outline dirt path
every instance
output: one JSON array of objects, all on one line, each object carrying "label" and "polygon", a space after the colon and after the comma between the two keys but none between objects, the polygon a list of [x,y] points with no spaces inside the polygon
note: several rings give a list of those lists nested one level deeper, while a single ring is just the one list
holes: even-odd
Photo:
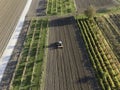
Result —
[{"label": "dirt path", "polygon": [[[49,37],[49,41],[48,58],[46,74],[46,77],[45,90],[99,90],[97,83],[97,82],[95,79],[94,74],[92,71],[91,65],[88,58],[86,57],[88,57],[86,53],[85,47],[82,39],[80,35],[78,34],[80,33],[78,29],[75,24],[75,21],[73,17],[67,17],[69,18],[55,19],[51,19],[50,26]],[[63,41],[64,48],[62,49],[55,49],[54,47],[54,43],[60,40],[61,40]]]}]

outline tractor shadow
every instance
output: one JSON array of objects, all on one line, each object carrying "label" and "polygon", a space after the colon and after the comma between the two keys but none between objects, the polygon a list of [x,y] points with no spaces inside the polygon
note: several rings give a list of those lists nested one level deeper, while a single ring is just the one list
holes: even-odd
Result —
[{"label": "tractor shadow", "polygon": [[50,50],[57,49],[57,42],[55,42],[50,44],[46,47],[49,48]]}]

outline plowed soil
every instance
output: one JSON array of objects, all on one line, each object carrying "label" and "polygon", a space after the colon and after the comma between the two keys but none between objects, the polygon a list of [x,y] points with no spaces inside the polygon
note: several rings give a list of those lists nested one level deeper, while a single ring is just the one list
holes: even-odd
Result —
[{"label": "plowed soil", "polygon": [[[97,84],[97,82],[94,76],[94,73],[91,67],[92,67],[90,62],[88,58],[88,56],[86,52],[84,43],[78,28],[77,27],[76,23],[73,17],[66,17],[68,18],[64,18],[54,19],[56,18],[51,19],[50,24],[49,37],[48,56],[46,73],[45,88],[44,90],[98,90],[100,89]],[[58,40],[62,40],[63,42],[63,49],[60,49],[56,48],[55,42],[60,41]]]}]

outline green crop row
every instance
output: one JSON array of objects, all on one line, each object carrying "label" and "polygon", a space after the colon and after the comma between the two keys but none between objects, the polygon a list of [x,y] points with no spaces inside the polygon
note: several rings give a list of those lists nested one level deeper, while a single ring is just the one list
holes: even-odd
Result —
[{"label": "green crop row", "polygon": [[100,85],[101,85],[103,90],[109,90],[118,89],[120,88],[120,84],[119,67],[115,64],[120,62],[117,62],[117,59],[114,54],[113,54],[111,49],[103,36],[101,32],[94,21],[87,20],[85,19],[80,19],[82,20],[78,20],[78,24],[80,28],[80,30],[82,34],[85,44],[91,60],[91,62],[93,66],[99,81]]},{"label": "green crop row", "polygon": [[47,9],[47,14],[50,15],[60,15],[74,12],[75,10],[74,1],[72,0],[48,0]]},{"label": "green crop row", "polygon": [[43,59],[45,43],[46,38],[47,26],[48,23],[47,19],[40,19],[36,20],[32,20],[24,43],[24,46],[20,55],[19,60],[17,67],[15,71],[14,77],[12,81],[11,88],[11,90],[30,90],[28,89],[34,90],[38,90],[40,88],[40,84],[42,69]]}]

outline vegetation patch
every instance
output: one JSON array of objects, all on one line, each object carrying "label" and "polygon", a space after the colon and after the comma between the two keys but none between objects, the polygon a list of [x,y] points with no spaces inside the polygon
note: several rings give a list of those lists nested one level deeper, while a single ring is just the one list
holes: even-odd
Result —
[{"label": "vegetation patch", "polygon": [[119,17],[120,19],[120,15],[118,14],[112,14],[114,15],[110,15],[107,17],[98,17],[94,20],[96,20],[96,22],[101,30],[103,34],[106,38],[108,41],[110,45],[117,57],[120,62],[120,37],[119,39],[120,35],[120,24],[119,26],[120,22],[119,24],[120,20]]},{"label": "vegetation patch", "polygon": [[60,15],[74,12],[75,10],[74,1],[72,0],[48,0],[47,9],[47,14],[50,15]]},{"label": "vegetation patch", "polygon": [[110,47],[108,43],[104,37],[101,31],[94,20],[93,18],[92,20],[86,19],[78,19],[78,24],[84,40],[85,44],[87,48],[87,50],[89,54],[90,59],[96,73],[96,75],[98,78],[98,80],[103,90],[119,90],[120,88],[120,66],[119,62],[117,58]]},{"label": "vegetation patch", "polygon": [[48,23],[47,19],[36,19],[32,20],[24,43],[24,48],[23,48],[19,58],[19,62],[15,71],[15,75],[14,75],[12,83],[11,90],[38,90],[40,88],[42,69],[44,52],[46,37],[46,35]]}]

